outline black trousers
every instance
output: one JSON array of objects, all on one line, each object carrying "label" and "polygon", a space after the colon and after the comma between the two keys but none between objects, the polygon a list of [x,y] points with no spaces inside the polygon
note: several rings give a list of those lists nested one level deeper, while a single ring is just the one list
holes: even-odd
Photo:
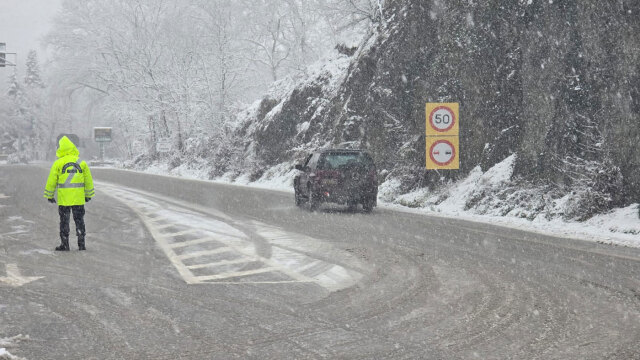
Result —
[{"label": "black trousers", "polygon": [[76,234],[78,238],[78,245],[84,245],[85,237],[85,229],[84,216],[85,212],[84,205],[79,205],[77,206],[59,206],[60,226],[60,236],[62,243],[68,245],[69,231],[70,213],[72,213],[76,228]]}]

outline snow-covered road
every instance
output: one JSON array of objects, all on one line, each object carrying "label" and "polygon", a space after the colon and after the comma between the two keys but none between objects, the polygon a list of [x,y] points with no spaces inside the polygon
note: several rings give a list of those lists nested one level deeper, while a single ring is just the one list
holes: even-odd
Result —
[{"label": "snow-covered road", "polygon": [[292,197],[285,193],[113,170],[94,169],[98,195],[87,207],[88,251],[59,254],[50,251],[57,243],[57,212],[40,197],[46,169],[14,165],[0,171],[0,235],[0,264],[0,270],[13,263],[23,277],[39,278],[17,287],[0,284],[0,339],[23,334],[29,338],[8,349],[13,355],[28,359],[231,358],[277,359],[292,358],[448,358],[520,359],[551,358],[574,359],[629,358],[640,357],[637,342],[640,335],[640,250],[541,235],[492,225],[378,209],[373,214],[353,213],[334,206],[313,213],[294,207]]}]

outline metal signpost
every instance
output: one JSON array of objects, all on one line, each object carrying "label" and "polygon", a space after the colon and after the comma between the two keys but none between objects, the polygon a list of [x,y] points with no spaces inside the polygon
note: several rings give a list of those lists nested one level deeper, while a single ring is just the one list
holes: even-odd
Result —
[{"label": "metal signpost", "polygon": [[459,169],[459,103],[426,103],[426,169],[431,170],[448,169],[450,170]]},{"label": "metal signpost", "polygon": [[[17,53],[10,53],[6,52],[6,43],[0,43],[0,67],[11,66],[16,66],[17,59]],[[14,55],[14,62],[7,60],[7,55]]]},{"label": "metal signpost", "polygon": [[0,67],[5,67],[6,57],[6,43],[0,43]]},{"label": "metal signpost", "polygon": [[108,127],[94,127],[94,140],[100,144],[100,161],[104,161],[105,149],[105,143],[112,141],[112,128]]}]

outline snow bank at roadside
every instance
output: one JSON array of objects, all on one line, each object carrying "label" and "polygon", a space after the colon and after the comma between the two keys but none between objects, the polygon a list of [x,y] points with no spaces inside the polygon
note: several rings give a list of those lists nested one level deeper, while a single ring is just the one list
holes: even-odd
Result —
[{"label": "snow bank at roadside", "polygon": [[291,192],[293,188],[293,179],[298,171],[294,169],[294,163],[286,163],[280,164],[269,169],[257,180],[251,181],[249,173],[238,176],[232,172],[227,173],[213,179],[209,179],[209,169],[206,167],[201,167],[195,168],[187,164],[169,170],[167,164],[159,164],[157,163],[147,168],[142,172],[159,175],[166,175],[198,180],[208,180],[214,182],[254,187],[257,188]]},{"label": "snow bank at roadside", "polygon": [[26,359],[13,355],[4,348],[0,348],[0,360],[26,360]]},{"label": "snow bank at roadside", "polygon": [[[467,177],[455,183],[448,184],[437,190],[422,188],[406,194],[400,194],[400,182],[395,179],[389,179],[379,186],[379,204],[383,207],[401,211],[456,218],[493,224],[551,235],[632,247],[640,247],[640,230],[639,205],[635,204],[603,214],[597,215],[584,222],[563,219],[562,215],[571,202],[570,195],[554,198],[549,197],[539,189],[517,189],[511,182],[515,160],[514,154],[485,172],[478,167],[471,171]],[[230,172],[210,181],[289,192],[293,191],[293,179],[297,172],[293,167],[294,163],[284,163],[267,170],[259,179],[252,181],[248,175],[236,176]],[[146,169],[148,173],[176,176],[193,179],[208,180],[209,169],[180,166],[169,171],[166,166],[156,165]],[[510,192],[504,191],[511,186],[514,190]],[[544,199],[536,203],[531,199]]]},{"label": "snow bank at roadside", "polygon": [[609,213],[593,217],[585,222],[567,221],[557,218],[551,220],[537,219],[533,221],[522,218],[503,216],[481,215],[463,211],[459,212],[450,212],[434,210],[423,208],[412,208],[397,204],[385,203],[383,207],[398,211],[444,217],[492,224],[558,237],[563,237],[607,244],[640,248],[640,219],[638,218],[639,204],[634,204],[624,208],[615,209]]},{"label": "snow bank at roadside", "polygon": [[11,354],[6,348],[15,347],[18,342],[29,340],[29,335],[25,336],[21,334],[19,335],[7,338],[0,338],[0,360],[26,360],[26,359]]},{"label": "snow bank at roadside", "polygon": [[[566,196],[558,198],[547,198],[544,204],[548,209],[539,204],[531,205],[530,197],[546,197],[540,188],[516,190],[504,195],[505,188],[518,187],[512,183],[513,168],[517,157],[512,155],[485,172],[478,167],[471,172],[465,179],[445,186],[444,190],[435,191],[425,188],[406,194],[399,194],[395,191],[401,186],[397,180],[391,179],[380,186],[379,197],[381,206],[403,211],[459,218],[472,221],[488,223],[551,235],[632,247],[640,247],[640,232],[639,203],[622,208],[615,209],[608,213],[597,215],[584,222],[563,219],[562,215],[569,203]],[[297,172],[290,163],[277,166],[266,171],[260,179],[252,182],[245,176],[229,182],[248,186],[288,191],[293,191],[293,178]],[[216,179],[221,182],[226,179]]]},{"label": "snow bank at roadside", "polygon": [[398,210],[463,219],[473,221],[489,223],[551,235],[632,247],[640,247],[640,231],[639,204],[633,204],[624,208],[618,208],[604,214],[597,215],[583,222],[563,218],[576,203],[571,194],[555,197],[547,193],[541,188],[522,188],[512,182],[511,178],[516,155],[512,155],[490,169],[483,173],[479,167],[475,168],[466,178],[456,183],[452,183],[437,191],[432,191],[427,188],[421,188],[407,194],[398,194],[400,183],[393,178],[380,185],[380,197],[390,207]]}]

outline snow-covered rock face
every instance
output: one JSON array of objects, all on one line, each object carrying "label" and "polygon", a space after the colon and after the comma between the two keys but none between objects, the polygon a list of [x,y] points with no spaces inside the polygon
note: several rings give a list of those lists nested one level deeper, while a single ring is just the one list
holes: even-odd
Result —
[{"label": "snow-covered rock face", "polygon": [[[639,4],[604,7],[596,0],[554,2],[493,0],[482,2],[455,2],[428,0],[389,0],[383,21],[374,28],[353,53],[342,51],[308,69],[306,76],[277,81],[263,98],[237,114],[224,138],[214,138],[193,148],[203,148],[202,155],[174,168],[175,172],[271,186],[275,183],[289,184],[294,174],[290,169],[310,151],[343,143],[371,151],[378,166],[381,200],[411,206],[498,216],[510,216],[532,220],[558,218],[583,220],[617,206],[624,206],[640,201],[640,53],[634,50],[640,46]],[[425,102],[460,102],[461,169],[457,171],[425,171]]]},{"label": "snow-covered rock face", "polygon": [[337,95],[337,89],[342,83],[351,59],[344,55],[337,55],[319,62],[308,70],[308,76],[300,79],[288,79],[277,82],[263,99],[255,103],[246,111],[239,114],[236,126],[236,135],[243,139],[245,146],[245,157],[261,164],[271,166],[290,161],[301,157],[304,152],[315,148],[321,144],[319,139],[326,139],[331,127],[327,126],[328,106]]},{"label": "snow-covered rock face", "polygon": [[[387,170],[391,179],[399,179],[401,192],[442,184],[442,177],[454,180],[464,178],[478,166],[485,171],[517,152],[512,168],[513,175],[540,188],[552,183],[557,188],[579,186],[596,189],[602,199],[594,208],[632,202],[640,196],[640,137],[640,54],[631,50],[640,46],[640,23],[636,21],[640,6],[626,2],[620,6],[602,7],[599,1],[562,2],[526,1],[452,2],[420,0],[388,1],[384,22],[374,29],[351,58],[343,56],[313,70],[308,78],[300,81],[279,83],[268,97],[244,114],[238,132],[245,142],[246,156],[264,168],[301,158],[305,151],[332,144],[348,142],[372,151],[380,170]],[[425,155],[424,146],[425,102],[458,101],[461,106],[461,170],[436,173],[424,171]],[[619,184],[609,188],[598,185],[602,177],[593,172],[594,166],[620,180]],[[523,202],[535,196],[521,194]]]}]

